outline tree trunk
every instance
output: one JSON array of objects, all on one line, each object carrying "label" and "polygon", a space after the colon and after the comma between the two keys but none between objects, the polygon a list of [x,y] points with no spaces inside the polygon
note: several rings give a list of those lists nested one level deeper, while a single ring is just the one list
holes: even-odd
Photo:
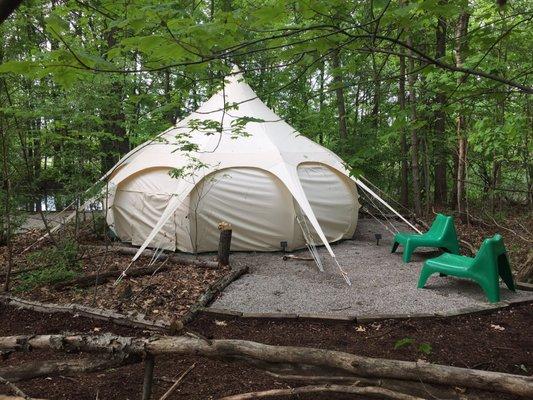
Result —
[{"label": "tree trunk", "polygon": [[333,80],[333,84],[335,88],[337,107],[338,111],[339,137],[343,142],[347,136],[346,113],[344,93],[344,85],[341,72],[340,70],[341,66],[339,50],[337,49],[332,52]]},{"label": "tree trunk", "polygon": [[[442,205],[446,203],[447,199],[447,194],[446,151],[446,141],[445,128],[446,114],[444,109],[446,105],[446,94],[438,88],[435,100],[437,108],[434,114],[435,149],[436,161],[434,173],[435,174],[434,191],[434,203],[437,205]],[[445,19],[442,17],[438,19],[436,30],[436,50],[435,57],[438,59],[444,59],[446,52],[446,36],[447,24]]]},{"label": "tree trunk", "polygon": [[525,105],[526,125],[527,129],[525,129],[524,134],[524,141],[522,155],[524,168],[526,177],[527,190],[527,204],[529,205],[529,209],[532,210],[533,208],[533,164],[530,159],[533,159],[533,153],[529,150],[530,148],[531,132],[533,132],[533,110],[531,97],[526,95],[525,98]]},{"label": "tree trunk", "polygon": [[[124,88],[122,81],[123,77],[119,76],[114,78],[109,88],[109,94],[113,100],[109,107],[104,112],[105,129],[111,135],[110,139],[106,137],[102,139],[101,144],[103,155],[102,164],[103,172],[109,171],[116,163],[122,155],[126,154],[129,150],[129,142],[127,138],[127,133],[125,127],[126,116],[123,110]],[[110,29],[105,35],[107,50],[115,46],[117,42],[116,37],[116,29]]]},{"label": "tree trunk", "polygon": [[[412,180],[413,201],[415,214],[419,217],[422,213],[420,187],[419,155],[419,143],[418,134],[416,126],[417,120],[417,112],[415,86],[417,76],[414,72],[414,55],[412,51],[409,51],[409,74],[407,79],[409,90],[409,101],[411,117],[411,158]],[[410,47],[413,45],[410,36],[407,41]]]},{"label": "tree trunk", "polygon": [[[6,267],[4,286],[4,291],[7,292],[10,290],[10,284],[11,272],[13,264],[13,248],[12,237],[11,214],[11,178],[9,168],[8,157],[9,151],[8,136],[5,130],[3,115],[0,114],[0,134],[2,141],[2,166],[4,205],[4,212],[1,229],[2,228],[1,234],[3,241],[5,240],[6,250],[5,259],[5,269]],[[0,80],[0,90],[2,87],[3,80]]]},{"label": "tree trunk", "polygon": [[[409,204],[408,187],[408,150],[405,124],[402,125],[400,136],[401,174],[400,175],[401,179],[400,196],[400,200],[402,205],[407,208]],[[399,57],[400,69],[399,87],[398,100],[403,122],[405,122],[406,96],[405,85],[405,57],[403,54],[403,47],[401,50],[402,55]]]},{"label": "tree trunk", "polygon": [[377,66],[376,60],[376,56],[375,52],[372,52],[372,65],[373,87],[373,104],[371,114],[371,125],[375,130],[375,134],[377,134],[377,130],[379,127],[379,116],[381,97],[381,83],[380,79],[381,68]]},{"label": "tree trunk", "polygon": [[[465,179],[466,175],[467,151],[466,122],[464,114],[463,105],[460,101],[459,108],[459,113],[456,119],[458,144],[457,157],[457,192],[456,196],[457,204],[457,210],[462,220],[465,219],[466,215],[465,201],[466,185]],[[462,67],[464,62],[464,52],[466,49],[467,40],[466,36],[468,28],[469,16],[468,12],[463,12],[460,16],[456,26],[455,35],[455,56],[456,66]],[[458,85],[462,85],[468,76],[464,75],[458,78]]]},{"label": "tree trunk", "polygon": [[331,374],[348,373],[355,376],[387,378],[434,383],[449,386],[467,387],[500,392],[531,398],[533,394],[533,377],[440,365],[423,362],[414,362],[366,357],[338,351],[301,347],[268,345],[250,341],[224,339],[216,340],[187,336],[158,336],[149,338],[123,337],[110,334],[96,336],[84,335],[80,336],[54,335],[28,335],[0,337],[0,350],[9,350],[22,351],[43,349],[60,351],[111,352],[118,355],[123,354],[154,355],[165,354],[202,356],[212,358],[251,363],[256,366],[298,366],[327,372]]},{"label": "tree trunk", "polygon": [[[170,72],[167,68],[163,73],[164,79],[164,91],[165,103],[166,101],[165,107],[169,107],[172,101],[171,96],[172,87],[171,86],[170,76]],[[168,109],[165,113],[165,118],[170,124],[174,125],[176,121],[175,109],[173,107]]]},{"label": "tree trunk", "polygon": [[0,0],[0,24],[4,22],[17,8],[22,2],[22,0]]},{"label": "tree trunk", "polygon": [[[325,66],[323,61],[320,65],[320,71],[319,80],[320,84],[319,89],[319,115],[322,120],[322,114],[324,107],[325,96],[324,92],[325,70]],[[321,122],[319,129],[318,136],[318,143],[320,144],[324,144],[324,133],[323,131],[324,127]]]}]

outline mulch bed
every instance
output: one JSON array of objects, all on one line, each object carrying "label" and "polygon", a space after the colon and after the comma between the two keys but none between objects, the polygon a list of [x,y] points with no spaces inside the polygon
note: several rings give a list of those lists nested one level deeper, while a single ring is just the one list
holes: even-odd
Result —
[{"label": "mulch bed", "polygon": [[[346,351],[368,356],[411,360],[424,359],[430,362],[526,375],[530,375],[533,368],[533,304],[523,304],[484,314],[476,314],[445,318],[429,318],[381,321],[367,324],[332,322],[328,323],[318,322],[285,320],[246,319],[234,317],[216,318],[203,314],[187,327],[190,331],[199,333],[208,338],[248,339],[271,344],[309,346]],[[264,373],[242,364],[188,357],[184,358],[161,356],[156,359],[154,399],[159,398],[172,383],[160,381],[162,377],[175,378],[195,362],[195,367],[182,383],[172,398],[197,400],[218,398],[222,396],[250,391],[289,387],[288,383],[278,381]],[[17,384],[29,395],[53,399],[66,399],[93,400],[98,397],[104,399],[135,399],[140,397],[142,382],[143,366],[139,364],[104,372],[83,374],[73,377],[42,378]],[[123,335],[147,336],[148,332],[138,329],[119,327],[105,322],[54,314],[42,314],[0,305],[0,335],[60,333],[95,333],[111,332]],[[66,359],[80,356],[40,351],[26,354],[15,354],[2,363],[17,365],[31,360]],[[342,399],[355,398],[340,395],[316,396],[299,397],[305,399]],[[414,344],[394,350],[394,345],[403,338],[411,338]],[[432,352],[425,354],[418,349],[418,344],[429,343]],[[494,399],[510,399],[513,397],[497,394]],[[0,393],[7,393],[6,388],[0,387]]]},{"label": "mulch bed", "polygon": [[[110,279],[104,284],[83,288],[72,287],[66,290],[57,290],[49,285],[37,287],[29,291],[17,291],[21,275],[13,275],[12,280],[13,294],[18,297],[47,303],[68,304],[73,303],[92,307],[112,310],[121,313],[136,312],[148,318],[169,322],[182,317],[206,290],[215,282],[230,271],[229,267],[214,269],[201,268],[190,265],[181,265],[171,260],[158,260],[152,265],[155,267],[163,265],[171,269],[154,274],[132,278],[125,278],[120,285],[114,286],[114,279]],[[87,223],[81,229],[79,239],[82,244],[100,245],[102,248],[93,248],[81,247],[78,253],[81,267],[78,277],[109,271],[123,271],[130,263],[132,256],[119,253],[113,250],[114,242],[108,243],[110,251],[105,251],[105,242],[95,237]],[[38,230],[31,230],[23,234],[16,235],[14,239],[14,271],[38,266],[32,263],[31,254],[53,245],[48,238],[41,241],[25,254],[21,254],[24,249],[42,236],[43,232]],[[152,261],[151,257],[140,257],[130,268],[145,267]],[[5,265],[6,249],[4,245],[0,249],[0,265]],[[0,286],[5,278],[0,275]]]},{"label": "mulch bed", "polygon": [[[173,269],[151,275],[133,278],[126,278],[118,285],[114,287],[114,278],[102,285],[82,289],[74,287],[67,290],[55,290],[49,287],[37,288],[29,292],[15,293],[18,297],[45,302],[63,304],[74,303],[99,308],[109,309],[120,312],[135,311],[148,317],[168,322],[185,314],[189,309],[207,289],[215,281],[229,272],[229,268],[208,269],[185,265],[174,265]],[[112,255],[114,259],[123,257],[128,263],[131,258],[127,256]],[[149,262],[141,259],[141,266],[143,261]],[[128,294],[124,293],[132,289]]]}]

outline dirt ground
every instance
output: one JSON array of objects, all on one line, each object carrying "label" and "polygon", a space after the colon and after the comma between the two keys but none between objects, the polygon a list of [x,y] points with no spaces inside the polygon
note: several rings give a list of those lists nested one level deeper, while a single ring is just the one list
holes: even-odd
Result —
[{"label": "dirt ground", "polygon": [[[216,318],[203,314],[186,328],[210,338],[224,338],[245,339],[271,344],[309,346],[353,352],[361,355],[414,361],[422,358],[429,362],[525,375],[530,375],[533,370],[533,304],[529,303],[487,313],[444,318],[389,320],[365,324],[233,318]],[[227,395],[266,389],[289,387],[290,383],[279,381],[260,371],[242,364],[209,360],[204,358],[160,356],[156,360],[154,398],[159,398],[172,384],[166,381],[176,377],[193,364],[197,364],[171,398],[196,400],[215,399]],[[73,399],[82,400],[107,399],[138,399],[141,393],[143,365],[138,364],[103,372],[89,373],[71,377],[59,377],[41,378],[16,384],[29,395],[49,399]],[[105,322],[56,314],[41,314],[0,305],[0,335],[71,333],[94,333],[112,332],[123,335],[148,336],[146,331],[114,326]],[[32,360],[82,358],[81,354],[59,354],[41,351],[22,354],[14,354],[2,361],[0,365],[19,365]],[[492,396],[468,390],[465,395],[476,395],[480,398],[509,399],[513,397],[496,394]],[[302,399],[342,399],[355,398],[340,395],[298,397]],[[410,345],[395,349],[395,344],[406,338],[413,339]],[[419,349],[422,344],[429,344],[429,355]],[[7,393],[7,389],[0,386],[0,394]]]},{"label": "dirt ground", "polygon": [[[133,312],[144,315],[149,319],[155,319],[169,322],[182,316],[214,282],[229,272],[229,267],[214,269],[179,264],[172,260],[154,260],[150,257],[142,256],[129,268],[133,269],[150,266],[157,268],[164,266],[170,269],[134,278],[127,277],[118,286],[113,285],[116,278],[99,279],[99,286],[91,285],[87,288],[71,287],[59,290],[48,284],[39,285],[29,290],[20,290],[23,274],[13,274],[11,286],[14,295],[22,298],[51,303],[64,304],[74,303],[92,307],[109,309],[123,313]],[[87,229],[80,237],[81,244],[78,253],[80,269],[75,278],[111,271],[119,272],[125,270],[131,262],[132,256],[119,253],[112,248],[122,244],[115,242],[108,243],[109,247],[106,251],[105,241],[96,239]],[[16,235],[14,242],[14,271],[40,266],[32,259],[32,255],[46,248],[52,248],[50,241],[44,240],[26,253],[21,254],[26,247],[40,237],[43,232],[32,230],[22,235]],[[5,246],[0,248],[0,265],[5,265]],[[0,272],[0,286],[4,281],[4,275]]]},{"label": "dirt ground", "polygon": [[[123,313],[134,311],[145,316],[149,319],[155,319],[168,322],[185,314],[189,309],[207,289],[215,281],[229,272],[229,268],[213,269],[200,268],[188,265],[176,265],[170,270],[140,277],[124,279],[118,286],[114,286],[115,279],[110,279],[104,284],[96,287],[82,288],[73,287],[66,290],[55,290],[47,286],[40,287],[28,292],[14,293],[19,297],[45,302],[60,304],[74,303],[98,308],[109,309]],[[115,256],[129,260],[132,256]],[[150,260],[139,260],[146,263]],[[132,289],[127,296],[126,291]]]}]

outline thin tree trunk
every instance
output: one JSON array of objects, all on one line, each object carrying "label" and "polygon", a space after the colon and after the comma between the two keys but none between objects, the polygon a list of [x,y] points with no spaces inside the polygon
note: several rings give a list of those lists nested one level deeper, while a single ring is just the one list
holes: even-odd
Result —
[{"label": "thin tree trunk", "polygon": [[[4,291],[8,292],[10,288],[10,284],[11,272],[13,264],[12,257],[13,250],[12,246],[11,229],[11,209],[10,205],[11,201],[11,179],[9,169],[8,157],[9,149],[8,136],[6,132],[5,120],[3,114],[0,112],[0,134],[2,141],[2,164],[3,186],[5,199],[4,200],[4,217],[2,223],[0,235],[1,241],[4,241],[7,248],[6,257]],[[7,94],[7,88],[4,87],[5,83],[5,79],[0,79],[0,93],[5,90]],[[4,55],[3,50],[3,46],[0,46],[0,63],[3,62]]]},{"label": "thin tree trunk", "polygon": [[[420,192],[420,182],[419,159],[419,142],[417,128],[416,129],[417,115],[415,85],[417,76],[414,72],[414,54],[409,50],[410,55],[408,63],[409,65],[409,74],[407,79],[409,90],[409,101],[411,117],[411,158],[412,180],[413,203],[415,214],[419,217],[422,213],[421,199]],[[412,47],[412,41],[410,37],[407,39],[408,45]]]},{"label": "thin tree trunk", "polygon": [[[104,172],[108,171],[113,167],[120,157],[129,151],[129,144],[125,127],[126,116],[123,109],[124,85],[122,81],[123,77],[114,77],[109,89],[111,94],[118,97],[113,105],[110,105],[110,109],[104,112],[105,126],[107,130],[113,137],[103,139],[101,145],[103,153],[102,167]],[[114,47],[117,42],[116,36],[117,30],[112,28],[105,35],[107,49]]]},{"label": "thin tree trunk", "polygon": [[533,209],[533,163],[530,161],[533,159],[533,155],[530,149],[531,132],[533,132],[533,121],[532,102],[529,96],[525,95],[525,104],[526,126],[527,128],[524,133],[523,158],[523,162],[526,176],[527,192],[527,203],[529,206],[530,210]]},{"label": "thin tree trunk", "polygon": [[424,174],[424,185],[426,197],[425,200],[425,211],[426,215],[430,215],[430,172],[429,151],[428,140],[426,136],[422,140],[422,146],[424,154],[424,162],[423,166]]},{"label": "thin tree trunk", "polygon": [[[320,83],[319,92],[319,115],[322,116],[322,114],[324,106],[325,97],[324,90],[324,84],[325,66],[323,61],[320,65],[320,72],[319,79]],[[324,144],[324,135],[323,128],[325,128],[321,125],[319,130],[318,137],[318,141],[320,144]]]},{"label": "thin tree trunk", "polygon": [[341,66],[339,50],[337,49],[332,52],[333,79],[333,83],[335,88],[337,107],[338,111],[339,137],[342,141],[346,139],[347,135],[346,117],[346,113],[344,93],[344,86],[342,76],[340,70]]},{"label": "thin tree trunk", "polygon": [[376,64],[376,56],[375,52],[372,52],[372,64],[373,86],[373,104],[371,114],[371,124],[375,130],[377,135],[377,130],[379,126],[379,116],[381,96],[381,82],[379,77],[381,70]]},{"label": "thin tree trunk", "polygon": [[[402,124],[400,136],[401,174],[400,175],[401,179],[400,196],[400,200],[402,205],[407,208],[409,203],[408,188],[408,150],[405,124]],[[400,69],[399,88],[398,97],[399,105],[402,115],[402,119],[405,123],[406,96],[405,85],[405,56],[403,56],[403,47],[401,50],[402,55],[399,57]]]},{"label": "thin tree trunk", "polygon": [[[446,153],[446,141],[445,128],[446,114],[444,109],[446,105],[446,94],[438,88],[435,100],[437,108],[434,114],[435,150],[436,157],[434,191],[434,201],[436,205],[441,205],[445,204],[447,200]],[[446,36],[447,24],[445,19],[442,16],[438,21],[436,28],[436,50],[435,57],[442,60],[446,54]],[[446,3],[444,1],[440,3]]]},{"label": "thin tree trunk", "polygon": [[[502,161],[499,157],[498,151],[495,149],[493,152],[493,158],[491,197],[491,211],[493,215],[497,208],[501,210],[502,197],[500,193],[497,189],[500,185],[502,174]],[[496,96],[495,125],[501,127],[505,126],[506,118],[505,114],[506,110],[507,88],[503,88],[503,93],[498,93]],[[499,42],[498,51],[498,59],[499,65],[507,65],[507,55],[506,40],[504,39]],[[503,37],[507,28],[505,9],[501,8],[499,11],[500,17],[503,19],[500,33]],[[502,76],[506,77],[505,69],[503,69]]]},{"label": "thin tree trunk", "polygon": [[[466,175],[467,149],[468,144],[466,134],[466,121],[462,101],[459,107],[459,113],[456,119],[458,144],[458,157],[457,174],[456,178],[457,182],[457,210],[462,220],[465,219],[466,215],[465,203],[466,187],[465,179]],[[468,28],[468,24],[470,15],[465,11],[460,15],[455,32],[455,56],[456,66],[462,67],[464,63],[464,52],[466,49],[466,35]],[[458,85],[462,85],[468,76],[464,75],[458,78]]]},{"label": "thin tree trunk", "polygon": [[8,292],[10,288],[10,282],[12,266],[13,265],[12,258],[13,249],[12,244],[11,209],[10,205],[11,199],[11,180],[9,171],[8,156],[8,138],[4,128],[4,118],[0,116],[0,132],[2,140],[2,162],[4,194],[5,197],[4,202],[4,208],[5,214],[2,228],[5,231],[1,233],[5,236],[5,240],[7,249],[6,256],[6,269],[4,285],[4,291]]},{"label": "thin tree trunk", "polygon": [[[165,100],[166,102],[165,107],[169,107],[171,103],[171,91],[170,72],[167,68],[164,72],[164,94]],[[165,119],[172,124],[176,123],[175,122],[175,114],[174,107],[172,107],[165,112]]]}]

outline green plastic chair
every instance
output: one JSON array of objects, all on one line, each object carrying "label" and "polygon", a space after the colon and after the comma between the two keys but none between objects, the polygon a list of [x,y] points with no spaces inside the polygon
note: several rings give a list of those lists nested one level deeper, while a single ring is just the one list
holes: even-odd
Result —
[{"label": "green plastic chair", "polygon": [[403,257],[403,261],[407,263],[411,260],[412,254],[417,247],[435,247],[454,254],[459,254],[459,244],[454,224],[453,217],[440,214],[437,215],[430,228],[425,234],[409,234],[401,232],[395,235],[391,253],[394,253],[400,244],[404,247]]},{"label": "green plastic chair", "polygon": [[451,254],[444,254],[436,258],[427,260],[424,264],[418,282],[418,288],[423,288],[431,275],[437,273],[471,279],[478,283],[482,288],[490,302],[498,302],[500,298],[499,276],[504,281],[506,285],[511,291],[516,291],[505,247],[501,236],[498,234],[491,238],[485,239],[478,252],[475,258]]}]

